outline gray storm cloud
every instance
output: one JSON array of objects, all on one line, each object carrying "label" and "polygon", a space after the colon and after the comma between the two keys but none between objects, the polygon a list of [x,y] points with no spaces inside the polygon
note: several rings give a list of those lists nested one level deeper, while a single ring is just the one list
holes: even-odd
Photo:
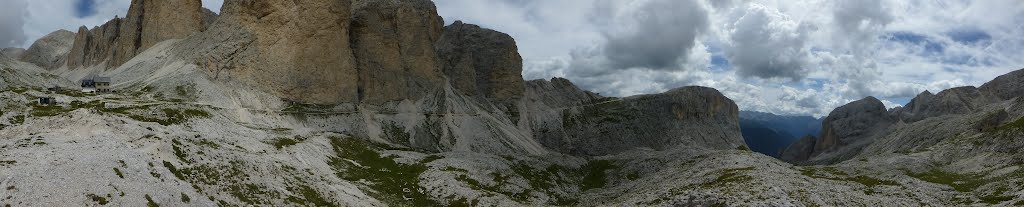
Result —
[{"label": "gray storm cloud", "polygon": [[27,3],[23,0],[5,0],[0,2],[0,47],[20,47],[26,42],[26,36],[23,29],[25,23],[24,18],[27,14],[26,12]]},{"label": "gray storm cloud", "polygon": [[793,20],[776,10],[757,4],[750,4],[731,24],[730,44],[727,44],[726,53],[730,62],[736,69],[738,75],[745,77],[774,78],[790,78],[795,81],[803,78],[806,73],[809,55],[807,43],[810,33],[815,30],[814,26]]},{"label": "gray storm cloud", "polygon": [[680,61],[689,55],[689,51],[695,46],[697,36],[706,31],[709,25],[708,12],[701,3],[693,0],[658,0],[649,2],[638,11],[630,12],[628,20],[615,29],[632,28],[627,30],[614,30],[606,34],[607,38],[603,51],[612,67],[622,69],[638,67],[658,70],[663,69],[678,69]]}]

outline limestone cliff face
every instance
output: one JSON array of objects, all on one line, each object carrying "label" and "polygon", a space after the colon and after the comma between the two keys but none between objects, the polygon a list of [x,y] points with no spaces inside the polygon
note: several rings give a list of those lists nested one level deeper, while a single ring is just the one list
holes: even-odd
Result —
[{"label": "limestone cliff face", "polygon": [[74,40],[73,46],[69,55],[67,65],[71,68],[87,67],[99,65],[106,67],[117,67],[159,42],[166,40],[183,38],[203,30],[202,9],[201,0],[133,0],[126,17],[113,19],[101,26],[91,29],[84,27],[80,28]]},{"label": "limestone cliff face", "polygon": [[352,7],[352,47],[357,61],[360,101],[364,103],[375,104],[406,99],[416,100],[421,98],[431,90],[438,89],[444,82],[434,49],[435,43],[440,39],[444,21],[437,14],[435,6],[430,0],[354,0]]},{"label": "limestone cliff face", "polygon": [[814,148],[815,154],[818,154],[858,142],[863,141],[858,139],[869,137],[882,130],[881,128],[891,125],[893,121],[892,117],[888,115],[887,111],[883,103],[875,97],[868,97],[840,107],[833,111],[829,115],[823,122],[821,139],[816,143]]},{"label": "limestone cliff face", "polygon": [[66,30],[58,30],[47,35],[38,40],[23,54],[17,57],[19,60],[34,64],[45,69],[52,69],[64,66],[68,55],[73,45],[76,34]]},{"label": "limestone cliff face", "polygon": [[[634,96],[621,99],[611,98],[599,98],[587,103],[572,104],[558,109],[561,123],[554,123],[550,120],[545,120],[546,124],[534,125],[534,136],[547,148],[564,153],[576,155],[603,155],[614,154],[637,148],[647,148],[661,150],[682,146],[699,147],[714,149],[734,149],[744,144],[739,127],[738,106],[715,89],[702,87],[684,87],[660,94]],[[535,99],[535,94],[545,94],[545,92],[537,92],[531,91],[529,99]],[[544,89],[537,87],[530,87],[531,90]]]},{"label": "limestone cliff face", "polygon": [[513,38],[506,34],[470,24],[465,24],[460,21],[456,21],[452,25],[446,26],[437,47],[437,52],[440,57],[443,71],[449,78],[452,85],[460,91],[468,95],[499,100],[513,100],[522,97],[524,92],[524,85],[522,77],[522,59]]},{"label": "limestone cliff face", "polygon": [[357,101],[357,71],[349,41],[350,5],[349,0],[313,0],[279,1],[227,0],[223,5],[221,13],[216,22],[209,30],[186,41],[179,46],[179,51],[193,56],[198,64],[214,77],[224,80],[235,81],[291,101],[318,104],[352,103]]},{"label": "limestone cliff face", "polygon": [[820,138],[805,137],[794,143],[783,151],[781,159],[788,162],[803,164],[813,163],[818,164],[828,164],[848,159],[858,153],[867,145],[871,144],[874,138],[885,135],[891,126],[896,122],[896,118],[890,115],[881,101],[873,97],[868,97],[863,99],[849,103],[834,110],[822,121],[822,130]]}]

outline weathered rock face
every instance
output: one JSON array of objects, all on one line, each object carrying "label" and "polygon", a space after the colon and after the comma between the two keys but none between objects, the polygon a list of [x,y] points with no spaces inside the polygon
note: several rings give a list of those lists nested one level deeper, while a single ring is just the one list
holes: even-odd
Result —
[{"label": "weathered rock face", "polygon": [[203,27],[203,9],[201,0],[136,0],[133,5],[141,4],[143,6],[141,28],[141,39],[140,46],[136,49],[140,52],[154,45],[159,42],[170,39],[177,39],[185,37],[194,33],[202,31]]},{"label": "weathered rock face", "polygon": [[1002,75],[983,85],[979,89],[983,91],[991,93],[1002,99],[1007,100],[1022,96],[1024,96],[1024,69]]},{"label": "weathered rock face", "polygon": [[84,27],[80,28],[76,36],[68,61],[69,68],[89,67],[105,63],[104,67],[117,67],[159,42],[166,40],[183,38],[203,30],[203,20],[201,0],[133,0],[126,18],[116,18],[99,27],[90,30]]},{"label": "weathered rock face", "polygon": [[559,107],[578,106],[591,103],[603,97],[591,92],[583,90],[579,88],[567,79],[555,77],[550,80],[534,80],[526,82],[526,92],[531,99],[536,99],[547,106],[554,107]]},{"label": "weathered rock face", "polygon": [[867,98],[853,102],[838,108],[829,114],[822,124],[823,125],[821,139],[815,144],[814,151],[815,155],[846,146],[854,143],[863,141],[862,139],[874,135],[893,123],[893,118],[889,116],[883,103],[879,100],[873,97],[867,97]]},{"label": "weathered rock face", "polygon": [[212,28],[178,46],[186,53],[192,53],[201,67],[218,79],[233,80],[292,101],[317,104],[330,104],[357,101],[357,91],[358,73],[349,43],[350,1],[343,0],[255,1],[251,0],[229,0],[224,2],[220,16]]},{"label": "weathered rock face", "polygon": [[75,38],[75,33],[65,30],[59,30],[49,34],[36,41],[26,52],[17,58],[22,61],[34,64],[46,69],[53,69],[65,65],[68,53],[71,51]]},{"label": "weathered rock face", "polygon": [[541,126],[533,130],[536,138],[549,149],[575,155],[605,155],[618,153],[637,148],[649,148],[659,150],[669,149],[681,145],[714,149],[734,149],[744,144],[739,127],[738,109],[734,102],[724,96],[715,89],[702,87],[684,87],[660,94],[635,96],[622,99],[607,98],[597,99],[593,102],[566,108],[561,110],[561,124]]},{"label": "weathered rock face", "polygon": [[444,21],[437,14],[434,4],[429,0],[354,0],[352,7],[352,46],[358,67],[360,101],[364,103],[377,104],[406,99],[419,99],[430,90],[437,89],[444,82],[434,49],[435,43],[440,39]]},{"label": "weathered rock face", "polygon": [[216,21],[219,16],[218,14],[206,8],[202,8],[201,17],[202,15],[202,26],[203,24],[202,30],[205,31],[209,29]]},{"label": "weathered rock face", "polygon": [[20,57],[26,50],[21,48],[4,48],[0,49],[0,56],[2,56],[13,59]]},{"label": "weathered rock face", "polygon": [[1000,101],[1000,99],[992,94],[984,92],[972,86],[961,87],[945,90],[936,95],[932,95],[930,92],[926,91],[916,97],[905,107],[899,110],[899,119],[905,122],[915,122],[926,118],[952,114],[964,114],[973,112],[983,106]]},{"label": "weathered rock face", "polygon": [[465,24],[460,21],[456,21],[452,25],[446,26],[437,47],[437,51],[441,61],[443,71],[449,78],[452,85],[460,91],[468,95],[499,100],[513,100],[522,97],[524,92],[524,86],[522,76],[522,59],[513,38],[506,34],[470,24]]},{"label": "weathered rock face", "polygon": [[810,159],[811,155],[814,151],[815,146],[818,138],[808,135],[801,138],[786,148],[782,151],[779,158],[784,161],[790,162],[803,161]]}]

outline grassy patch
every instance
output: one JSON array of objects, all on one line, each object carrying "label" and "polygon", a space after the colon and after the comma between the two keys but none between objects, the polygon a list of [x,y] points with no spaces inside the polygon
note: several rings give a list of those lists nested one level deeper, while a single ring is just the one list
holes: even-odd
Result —
[{"label": "grassy patch", "polygon": [[215,149],[220,149],[221,146],[218,144],[212,141],[205,139],[203,139],[196,143],[199,146],[203,146]]},{"label": "grassy patch", "polygon": [[16,161],[12,160],[0,160],[0,166],[8,166],[16,164]]},{"label": "grassy patch", "polygon": [[1018,130],[1022,128],[1024,128],[1024,118],[1021,118],[1017,120],[1016,121],[1005,124],[997,128],[996,127],[996,131],[1001,131],[999,132],[1005,131]]},{"label": "grassy patch", "polygon": [[607,182],[608,172],[612,170],[620,169],[620,167],[615,165],[609,160],[596,160],[590,162],[582,167],[581,171],[582,175],[582,179],[579,186],[581,191],[588,191],[586,190],[601,188],[605,186]]},{"label": "grassy patch", "polygon": [[109,201],[104,197],[93,194],[88,194],[87,197],[88,197],[93,201],[100,205],[105,205],[109,203]]},{"label": "grassy patch", "polygon": [[984,175],[978,174],[961,174],[948,172],[936,169],[934,169],[929,171],[921,173],[908,173],[909,176],[928,182],[946,185],[951,187],[960,192],[971,192],[975,190],[979,187],[994,181],[984,179]]},{"label": "grassy patch", "polygon": [[290,146],[292,146],[300,143],[305,140],[301,136],[297,136],[293,139],[294,138],[288,138],[282,137],[271,140],[269,144],[270,144],[274,146],[279,150]]},{"label": "grassy patch", "polygon": [[711,182],[703,184],[702,187],[719,187],[734,183],[745,183],[749,182],[754,179],[747,175],[740,174],[745,171],[749,171],[755,169],[752,167],[746,167],[748,168],[743,168],[727,169],[721,172],[721,173],[716,179]]},{"label": "grassy patch", "polygon": [[737,150],[746,151],[750,151],[749,147],[748,147],[745,145],[741,145],[737,147]]},{"label": "grassy patch", "polygon": [[123,179],[124,179],[124,175],[120,170],[119,168],[113,168],[113,169],[117,176]]},{"label": "grassy patch", "polygon": [[292,101],[288,101],[286,107],[281,111],[287,113],[300,113],[298,114],[307,113],[325,113],[333,111],[333,106],[327,105],[306,104]]},{"label": "grassy patch", "polygon": [[364,141],[350,138],[332,138],[331,142],[338,156],[330,160],[329,164],[336,170],[339,177],[346,180],[365,183],[367,187],[373,190],[370,194],[383,202],[398,206],[439,206],[440,204],[424,193],[425,189],[419,185],[419,175],[428,169],[423,163],[409,164],[396,163],[393,156],[383,156]]},{"label": "grassy patch", "polygon": [[172,139],[172,149],[175,156],[183,163],[190,163],[190,161],[188,160],[186,152],[182,149],[183,144],[176,139]]},{"label": "grassy patch", "polygon": [[186,203],[190,203],[191,199],[189,196],[184,193],[182,193],[180,194],[181,202]]},{"label": "grassy patch", "polygon": [[306,185],[297,185],[299,186],[289,187],[288,190],[292,192],[296,192],[303,197],[289,196],[286,200],[292,203],[298,204],[301,206],[316,206],[320,207],[327,206],[339,206],[321,196],[319,192],[312,188]]},{"label": "grassy patch", "polygon": [[149,194],[147,194],[143,197],[147,200],[147,207],[159,207],[159,205],[155,202],[154,201]]},{"label": "grassy patch", "polygon": [[17,125],[19,124],[23,124],[25,120],[25,116],[23,115],[15,115],[17,116],[13,116],[10,120],[10,123],[13,124]]}]

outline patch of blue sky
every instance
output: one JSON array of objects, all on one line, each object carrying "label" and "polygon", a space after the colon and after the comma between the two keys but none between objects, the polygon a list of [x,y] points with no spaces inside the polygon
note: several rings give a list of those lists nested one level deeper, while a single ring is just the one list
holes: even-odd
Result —
[{"label": "patch of blue sky", "polygon": [[888,35],[887,38],[890,41],[921,46],[923,47],[922,55],[928,56],[933,55],[943,54],[945,51],[945,45],[939,42],[933,40],[929,37],[918,33],[899,31],[901,32],[893,32]]},{"label": "patch of blue sky", "polygon": [[963,29],[955,29],[945,33],[945,35],[952,39],[954,41],[963,44],[967,45],[971,45],[980,43],[985,44],[990,43],[993,37],[984,31],[976,29],[965,28]]},{"label": "patch of blue sky", "polygon": [[94,15],[96,13],[95,6],[95,0],[75,0],[74,5],[74,14],[75,16],[80,18]]},{"label": "patch of blue sky", "polygon": [[722,72],[727,71],[732,69],[732,67],[728,59],[720,54],[716,54],[711,56],[710,68],[709,69],[713,72]]}]

